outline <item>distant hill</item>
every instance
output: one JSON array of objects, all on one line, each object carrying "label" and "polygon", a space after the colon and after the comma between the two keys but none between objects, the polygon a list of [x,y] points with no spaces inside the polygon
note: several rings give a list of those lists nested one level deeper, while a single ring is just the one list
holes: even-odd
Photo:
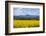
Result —
[{"label": "distant hill", "polygon": [[29,16],[31,15],[24,15],[26,16],[19,15],[21,16],[14,16],[14,19],[22,20],[26,20],[35,19],[37,19],[38,21],[39,17],[38,15],[33,15]]}]

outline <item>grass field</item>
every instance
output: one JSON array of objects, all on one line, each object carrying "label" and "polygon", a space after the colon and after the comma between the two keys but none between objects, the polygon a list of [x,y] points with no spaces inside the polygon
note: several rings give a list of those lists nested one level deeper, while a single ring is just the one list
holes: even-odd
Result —
[{"label": "grass field", "polygon": [[40,21],[38,20],[14,20],[13,23],[13,27],[16,28],[23,28],[28,27],[26,28],[31,27],[39,27],[39,25]]}]

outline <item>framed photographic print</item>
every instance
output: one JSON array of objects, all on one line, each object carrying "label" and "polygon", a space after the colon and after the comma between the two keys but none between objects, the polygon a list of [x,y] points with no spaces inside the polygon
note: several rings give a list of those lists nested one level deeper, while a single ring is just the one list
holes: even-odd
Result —
[{"label": "framed photographic print", "polygon": [[20,34],[24,34],[37,33],[44,33],[45,31],[45,4],[43,3],[32,2],[28,2],[16,1],[5,1],[5,34],[8,35],[13,35]]}]

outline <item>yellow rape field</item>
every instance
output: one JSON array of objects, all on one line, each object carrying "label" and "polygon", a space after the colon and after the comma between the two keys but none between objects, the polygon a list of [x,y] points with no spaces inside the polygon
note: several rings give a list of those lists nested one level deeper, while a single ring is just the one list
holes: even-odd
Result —
[{"label": "yellow rape field", "polygon": [[40,21],[38,20],[13,20],[13,27],[16,28],[23,28],[34,27],[39,27],[40,23]]}]

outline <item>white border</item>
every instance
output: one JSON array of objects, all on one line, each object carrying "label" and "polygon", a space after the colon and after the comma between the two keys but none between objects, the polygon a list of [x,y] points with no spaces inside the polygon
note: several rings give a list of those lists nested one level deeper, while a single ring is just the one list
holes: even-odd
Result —
[{"label": "white border", "polygon": [[[10,10],[10,14],[9,15],[10,17],[9,17],[9,28],[10,28],[10,32],[9,33],[18,33],[18,32],[31,32],[34,31],[35,32],[35,31],[43,31],[43,23],[42,22],[43,22],[43,6],[42,5],[33,5],[31,4],[29,5],[29,4],[14,4],[12,5],[11,3],[9,11]],[[31,28],[13,28],[13,9],[14,7],[19,7],[19,8],[40,8],[40,27],[33,27],[33,28],[32,27]],[[11,10],[10,9],[11,9]]]}]

